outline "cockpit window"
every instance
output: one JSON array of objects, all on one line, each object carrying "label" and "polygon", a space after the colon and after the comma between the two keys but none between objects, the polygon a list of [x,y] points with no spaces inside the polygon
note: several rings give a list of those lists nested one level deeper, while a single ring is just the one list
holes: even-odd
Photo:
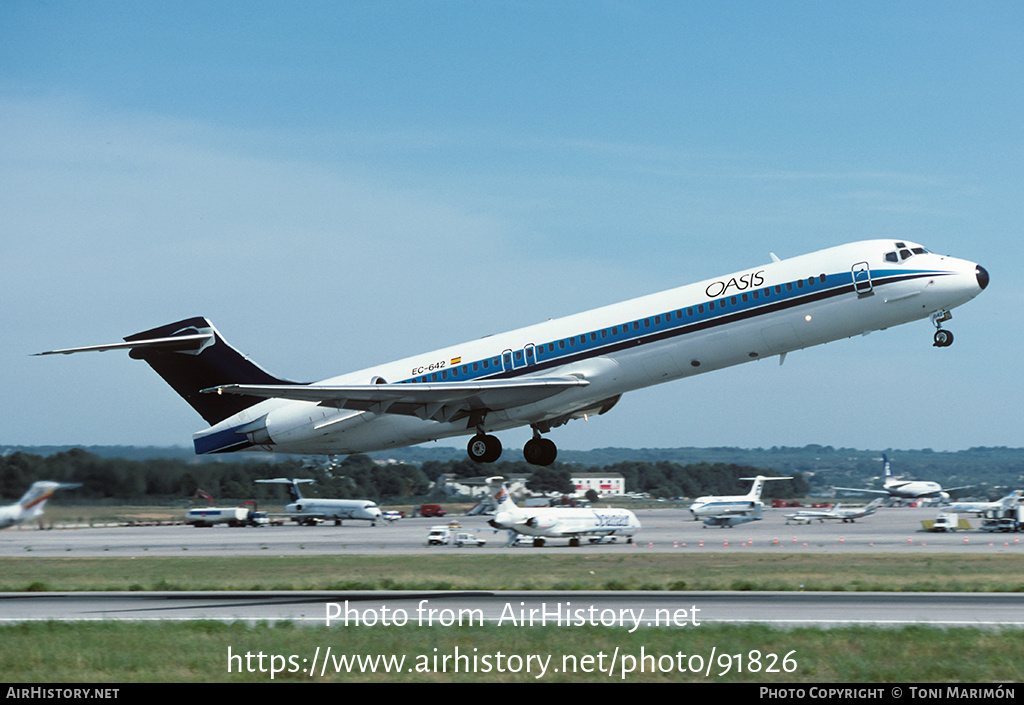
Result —
[{"label": "cockpit window", "polygon": [[919,246],[908,247],[907,243],[899,242],[895,243],[896,250],[886,253],[883,258],[886,262],[899,263],[907,260],[915,255],[928,254],[928,250]]}]

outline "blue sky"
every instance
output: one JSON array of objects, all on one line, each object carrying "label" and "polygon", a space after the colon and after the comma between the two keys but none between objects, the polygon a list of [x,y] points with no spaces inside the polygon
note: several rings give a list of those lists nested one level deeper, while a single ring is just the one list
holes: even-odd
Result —
[{"label": "blue sky", "polygon": [[[188,444],[204,422],[147,368],[119,353],[37,359],[40,350],[105,342],[191,315],[207,315],[232,343],[277,375],[308,381],[755,265],[852,240],[891,236],[982,263],[993,275],[989,290],[953,314],[954,346],[935,350],[927,321],[792,354],[781,369],[774,359],[630,394],[607,416],[561,428],[552,437],[564,448],[822,444],[851,447],[960,449],[978,445],[1024,446],[1017,353],[1022,347],[1020,269],[1024,215],[1024,6],[1017,2],[216,2],[47,2],[8,0],[0,6],[0,228],[4,255],[1,383],[8,409],[0,442],[14,444]],[[529,435],[524,431],[501,434],[507,448],[520,445]]]}]

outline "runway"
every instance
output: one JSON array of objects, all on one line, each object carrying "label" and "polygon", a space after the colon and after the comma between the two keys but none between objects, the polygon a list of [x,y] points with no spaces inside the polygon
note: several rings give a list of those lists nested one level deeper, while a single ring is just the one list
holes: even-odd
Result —
[{"label": "runway", "polygon": [[[829,522],[804,525],[785,525],[785,515],[793,510],[765,509],[764,519],[729,529],[706,528],[684,509],[648,509],[635,512],[643,525],[632,546],[623,542],[569,547],[565,540],[552,540],[542,549],[526,545],[507,547],[507,533],[494,531],[486,523],[486,517],[408,518],[374,527],[362,522],[349,522],[340,527],[329,524],[311,527],[293,525],[248,528],[171,526],[108,527],[42,530],[32,527],[13,528],[0,533],[0,557],[83,557],[217,555],[359,554],[368,555],[467,552],[624,552],[725,552],[748,551],[841,553],[846,552],[877,553],[937,552],[948,553],[1024,553],[1019,534],[994,534],[975,530],[952,533],[924,533],[920,521],[935,518],[936,509],[887,508],[854,523]],[[446,524],[449,519],[459,522],[464,529],[487,541],[484,547],[427,546],[425,540],[431,525]],[[975,519],[969,520],[975,528],[981,523]]]},{"label": "runway", "polygon": [[[418,622],[423,604],[438,612],[463,610],[492,623],[512,611],[584,610],[588,614],[619,614],[618,628],[664,625],[654,614],[677,616],[668,626],[756,622],[781,626],[891,625],[924,624],[947,626],[1024,626],[1024,595],[981,593],[623,592],[350,592],[247,592],[0,593],[0,623],[30,620],[165,620],[286,621],[323,626],[333,605],[348,603],[363,617],[381,619],[402,609],[411,622]],[[381,555],[494,553],[663,552],[850,553],[1021,553],[1024,549],[1016,534],[991,534],[975,530],[944,534],[923,532],[921,520],[935,518],[935,509],[888,508],[853,524],[837,522],[785,525],[786,510],[765,510],[763,520],[731,529],[706,528],[682,509],[652,509],[636,511],[643,526],[632,545],[624,542],[569,547],[563,539],[541,548],[506,545],[506,533],[491,530],[484,517],[449,517],[488,543],[483,547],[427,546],[425,540],[431,526],[448,523],[440,519],[410,518],[375,527],[361,522],[310,527],[292,525],[249,528],[170,526],[105,527],[43,530],[23,528],[0,533],[0,557],[77,557],[292,555]],[[630,623],[630,614],[644,616]]]},{"label": "runway", "polygon": [[33,621],[179,621],[212,620],[249,623],[287,620],[300,625],[372,628],[400,626],[478,627],[488,623],[500,626],[613,627],[632,631],[649,627],[692,628],[715,624],[761,623],[779,627],[898,626],[917,624],[946,627],[1024,627],[1024,595],[1017,593],[945,593],[695,592],[466,591],[432,592],[384,591],[376,592],[255,592],[0,593],[0,624]]}]

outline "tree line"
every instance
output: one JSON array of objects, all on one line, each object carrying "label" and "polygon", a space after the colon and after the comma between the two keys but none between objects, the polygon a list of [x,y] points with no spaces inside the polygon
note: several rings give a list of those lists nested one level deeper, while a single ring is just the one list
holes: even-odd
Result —
[{"label": "tree line", "polygon": [[[483,475],[529,475],[527,487],[535,492],[572,492],[571,474],[622,474],[626,490],[661,497],[695,497],[707,494],[743,494],[751,485],[739,478],[776,473],[752,466],[723,463],[623,462],[601,467],[584,468],[557,463],[545,469],[522,462],[501,462],[483,466],[468,460],[424,462],[420,465],[400,463],[378,464],[367,455],[355,454],[339,460],[288,459],[272,463],[258,460],[199,464],[173,459],[133,460],[101,457],[78,448],[45,456],[19,452],[0,457],[0,496],[17,500],[35,480],[83,483],[82,487],[62,499],[70,503],[99,501],[160,502],[188,500],[200,488],[220,501],[253,499],[274,502],[287,501],[283,486],[258,484],[254,480],[278,477],[311,478],[316,483],[302,486],[303,495],[336,498],[366,498],[381,502],[412,501],[431,498],[437,477],[479,478]],[[766,483],[765,498],[805,496],[810,487],[799,473],[791,482]]]}]

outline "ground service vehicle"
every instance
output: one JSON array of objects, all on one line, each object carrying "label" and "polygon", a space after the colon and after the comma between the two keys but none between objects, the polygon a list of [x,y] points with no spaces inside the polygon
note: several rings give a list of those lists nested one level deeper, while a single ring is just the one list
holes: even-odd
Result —
[{"label": "ground service vehicle", "polygon": [[454,544],[458,547],[462,547],[465,545],[474,545],[480,547],[484,546],[487,540],[479,539],[472,534],[467,532],[460,532],[455,535]]},{"label": "ground service vehicle", "polygon": [[432,526],[427,538],[427,545],[446,545],[451,543],[453,530],[446,526]]},{"label": "ground service vehicle", "polygon": [[436,504],[424,504],[419,507],[419,515],[425,517],[444,517],[447,513],[443,506]]}]

